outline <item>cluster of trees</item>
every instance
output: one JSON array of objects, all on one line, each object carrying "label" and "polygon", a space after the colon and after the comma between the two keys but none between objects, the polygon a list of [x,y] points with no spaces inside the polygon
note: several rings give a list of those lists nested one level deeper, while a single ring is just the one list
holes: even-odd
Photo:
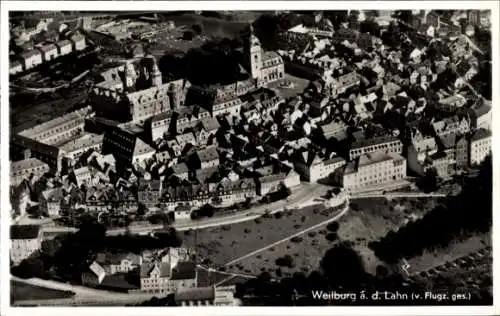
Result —
[{"label": "cluster of trees", "polygon": [[[269,272],[263,272],[258,278],[249,280],[245,283],[237,285],[237,297],[243,298],[244,305],[288,306],[295,305],[303,306],[336,305],[408,305],[408,300],[393,300],[375,299],[370,295],[377,291],[382,292],[386,291],[406,293],[414,293],[426,291],[424,285],[405,280],[399,274],[388,274],[388,269],[380,265],[377,269],[377,274],[373,276],[365,271],[362,259],[356,250],[348,244],[338,244],[326,252],[321,262],[319,271],[313,271],[308,275],[301,272],[294,273],[292,277],[283,278],[279,281],[273,282]],[[355,302],[349,298],[345,299],[318,300],[313,297],[312,292],[321,292],[335,291],[343,293],[352,292],[359,294]],[[475,296],[469,303],[474,304],[487,304],[492,301],[491,295]],[[424,300],[414,303],[423,305],[440,304],[434,300]],[[359,295],[363,291],[366,295],[366,299],[360,299]],[[454,302],[446,301],[441,304],[449,304]],[[464,304],[458,301],[454,304]]]},{"label": "cluster of trees", "polygon": [[455,239],[479,232],[487,232],[491,229],[492,217],[492,166],[491,155],[485,159],[480,167],[479,174],[475,177],[466,179],[460,195],[448,198],[445,205],[440,205],[417,221],[410,223],[396,232],[392,231],[378,241],[369,244],[379,258],[389,263],[394,263],[403,258],[409,258],[422,254],[425,249],[432,249],[445,246]]},{"label": "cluster of trees", "polygon": [[81,280],[81,275],[95,259],[98,252],[103,251],[118,251],[131,252],[140,254],[142,250],[149,249],[158,249],[170,247],[178,247],[182,245],[182,240],[175,230],[171,228],[157,233],[153,236],[130,235],[106,236],[106,228],[102,225],[94,223],[87,223],[82,225],[77,232],[65,235],[61,235],[52,240],[47,240],[43,242],[41,252],[25,260],[19,265],[13,269],[12,273],[17,276],[26,278],[35,277],[57,279],[79,283]]}]

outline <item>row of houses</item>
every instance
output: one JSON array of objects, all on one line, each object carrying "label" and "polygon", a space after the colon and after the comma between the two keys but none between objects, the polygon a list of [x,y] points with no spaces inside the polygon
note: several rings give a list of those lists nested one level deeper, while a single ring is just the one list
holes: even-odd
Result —
[{"label": "row of houses", "polygon": [[82,35],[72,35],[69,39],[65,39],[54,43],[48,43],[35,48],[35,49],[19,54],[14,61],[12,57],[11,58],[9,72],[12,75],[24,72],[44,63],[57,59],[61,56],[65,56],[75,52],[84,50],[86,47],[86,38]]}]

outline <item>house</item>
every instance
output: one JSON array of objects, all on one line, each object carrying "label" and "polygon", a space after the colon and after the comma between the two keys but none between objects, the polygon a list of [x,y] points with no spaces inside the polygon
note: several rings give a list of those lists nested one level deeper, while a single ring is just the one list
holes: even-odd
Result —
[{"label": "house", "polygon": [[215,167],[219,165],[219,154],[215,146],[210,146],[206,148],[196,151],[191,157],[191,163],[194,169],[203,169],[208,168]]},{"label": "house", "polygon": [[176,305],[181,306],[235,306],[239,305],[239,300],[234,297],[237,288],[234,286],[219,286],[201,287],[184,289],[176,291],[174,298]]},{"label": "house", "polygon": [[79,34],[75,35],[72,35],[70,39],[73,44],[73,47],[75,51],[85,50],[84,49],[86,48],[86,41],[84,36]]},{"label": "house", "polygon": [[220,125],[218,121],[215,117],[211,117],[209,118],[202,118],[195,129],[195,134],[197,141],[198,139],[199,144],[203,146],[207,144],[210,139],[217,131],[220,127]]},{"label": "house", "polygon": [[463,136],[459,136],[456,140],[456,165],[457,169],[464,169],[468,167],[469,165],[469,142],[466,136],[465,135]]},{"label": "house", "polygon": [[142,262],[142,257],[138,255],[131,253],[119,253],[99,252],[94,262],[103,268],[107,276],[108,275],[112,275],[118,273],[127,273],[139,268]]},{"label": "house", "polygon": [[138,201],[145,206],[150,207],[157,205],[159,201],[161,195],[162,187],[162,182],[159,180],[150,180],[140,179],[138,186]]},{"label": "house", "polygon": [[492,134],[490,130],[482,129],[478,129],[472,136],[470,140],[470,163],[472,166],[479,165],[485,158],[487,156],[491,153],[492,139]]},{"label": "house", "polygon": [[361,139],[353,143],[349,152],[349,159],[352,160],[362,155],[372,153],[378,152],[393,153],[401,154],[403,149],[403,145],[401,141],[397,138],[392,136],[379,136],[368,139]]},{"label": "house", "polygon": [[80,187],[83,185],[87,186],[91,183],[92,177],[91,168],[90,170],[88,166],[84,166],[73,170],[73,173],[76,183],[77,186]]},{"label": "house", "polygon": [[333,157],[324,161],[314,152],[309,150],[303,150],[301,151],[297,151],[294,156],[294,166],[298,173],[302,175],[307,181],[311,182],[315,182],[320,179],[327,177],[338,168],[345,164],[345,160],[339,157]]},{"label": "house", "polygon": [[471,111],[471,124],[473,128],[480,129],[484,129],[491,130],[492,115],[491,106],[485,103],[475,108]]},{"label": "house", "polygon": [[384,152],[372,152],[374,153],[364,154],[358,157],[342,168],[337,170],[335,176],[336,180],[347,190],[352,191],[357,191],[376,186],[384,186],[406,178],[406,159],[398,154],[393,152],[386,153]]},{"label": "house", "polygon": [[140,267],[140,275],[141,291],[146,293],[157,294],[167,294],[188,288],[193,288],[197,286],[197,280],[196,263],[192,261],[190,251],[184,248],[169,248],[168,251],[157,254],[152,256],[143,254],[143,261]]},{"label": "house", "polygon": [[59,55],[58,51],[58,47],[54,44],[48,44],[39,48],[42,54],[43,61],[46,62],[56,59]]},{"label": "house", "polygon": [[61,205],[65,197],[63,189],[59,187],[60,188],[54,188],[43,191],[39,199],[39,206],[42,211],[43,212],[47,213],[49,217],[53,218],[54,217],[60,217]]},{"label": "house", "polygon": [[179,163],[177,164],[176,164],[171,167],[173,175],[174,175],[180,179],[181,179],[188,180],[189,170],[186,164],[184,163]]},{"label": "house", "polygon": [[19,61],[15,60],[10,62],[9,74],[14,75],[23,72],[23,64]]},{"label": "house", "polygon": [[23,53],[20,54],[20,57],[23,61],[24,65],[24,69],[27,70],[31,69],[43,63],[42,56],[42,54],[37,50],[33,50]]},{"label": "house", "polygon": [[449,117],[444,119],[440,121],[434,122],[432,125],[435,132],[437,136],[442,136],[454,133],[457,134],[464,134],[468,133],[470,129],[470,125],[468,120],[464,117],[460,120],[458,116]]},{"label": "house", "polygon": [[447,179],[455,173],[455,156],[452,150],[444,150],[436,153],[428,157],[424,165],[424,169],[426,170],[433,167],[436,171],[438,176],[443,179]]},{"label": "house", "polygon": [[426,157],[431,155],[437,152],[438,148],[437,149],[437,144],[434,137],[423,136],[417,129],[417,132],[413,134],[412,139],[412,145],[413,145],[417,155],[417,159],[421,164],[425,159]]},{"label": "house", "polygon": [[88,268],[87,271],[82,272],[82,285],[89,287],[96,287],[101,284],[106,276],[106,273],[103,267],[98,264],[98,263],[94,261]]},{"label": "house", "polygon": [[10,185],[16,186],[24,180],[28,180],[32,182],[35,182],[42,176],[46,173],[49,172],[50,168],[48,164],[38,159],[34,158],[30,158],[18,161],[11,162],[10,175]]},{"label": "house", "polygon": [[71,53],[73,48],[72,42],[69,40],[65,39],[65,40],[58,41],[56,44],[59,50],[59,55],[62,56],[67,55]]},{"label": "house", "polygon": [[11,247],[10,256],[14,266],[33,255],[40,250],[41,250],[41,246],[43,233],[39,225],[10,225],[10,235]]}]

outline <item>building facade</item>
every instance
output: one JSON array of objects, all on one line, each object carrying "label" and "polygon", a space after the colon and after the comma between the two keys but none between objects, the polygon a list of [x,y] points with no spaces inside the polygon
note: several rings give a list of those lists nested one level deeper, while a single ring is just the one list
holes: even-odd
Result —
[{"label": "building facade", "polygon": [[485,158],[485,157],[491,153],[492,140],[491,131],[483,129],[478,129],[472,136],[470,142],[470,163],[472,166],[480,164]]},{"label": "building facade", "polygon": [[40,225],[10,225],[10,231],[11,249],[10,254],[12,262],[16,265],[25,259],[29,257],[41,249],[42,237],[42,231]]}]

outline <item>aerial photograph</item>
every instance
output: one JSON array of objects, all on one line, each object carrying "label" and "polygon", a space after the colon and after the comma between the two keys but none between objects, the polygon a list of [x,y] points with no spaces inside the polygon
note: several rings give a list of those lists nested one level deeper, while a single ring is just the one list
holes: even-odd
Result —
[{"label": "aerial photograph", "polygon": [[207,306],[493,306],[492,255],[492,10],[379,10],[279,11],[8,11],[9,44],[9,141],[10,181],[7,217],[10,227],[10,307],[76,306],[155,307]]}]

